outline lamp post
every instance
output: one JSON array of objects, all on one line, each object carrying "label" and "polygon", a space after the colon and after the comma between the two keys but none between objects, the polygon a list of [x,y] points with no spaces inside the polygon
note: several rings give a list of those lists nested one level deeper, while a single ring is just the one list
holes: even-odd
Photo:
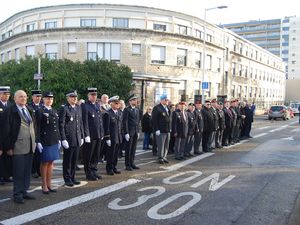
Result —
[{"label": "lamp post", "polygon": [[202,104],[204,104],[205,98],[204,94],[205,94],[204,88],[203,87],[203,83],[205,79],[205,68],[206,64],[205,66],[206,56],[206,12],[210,10],[218,9],[222,9],[229,8],[226,6],[216,6],[218,7],[206,8],[205,7],[204,14],[204,31],[203,48],[203,62],[202,79],[202,96],[201,100]]}]

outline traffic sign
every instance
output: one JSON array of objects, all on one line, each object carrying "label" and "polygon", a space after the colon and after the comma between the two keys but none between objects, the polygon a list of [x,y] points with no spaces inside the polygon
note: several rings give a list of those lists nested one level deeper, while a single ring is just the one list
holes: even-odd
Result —
[{"label": "traffic sign", "polygon": [[43,74],[36,73],[35,75],[34,73],[34,80],[42,80],[43,78]]},{"label": "traffic sign", "polygon": [[208,82],[202,82],[202,89],[207,89],[205,90],[209,89],[208,86]]}]

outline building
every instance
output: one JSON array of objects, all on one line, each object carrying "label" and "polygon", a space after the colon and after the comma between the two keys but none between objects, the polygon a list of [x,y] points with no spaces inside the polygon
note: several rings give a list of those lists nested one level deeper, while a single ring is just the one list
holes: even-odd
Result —
[{"label": "building", "polygon": [[255,20],[247,22],[228,24],[222,25],[225,27],[236,33],[246,39],[252,42],[278,56],[281,57],[281,19],[274,19],[270,20]]},{"label": "building", "polygon": [[[206,98],[222,97],[233,98],[237,97],[256,102],[258,107],[265,108],[271,104],[284,102],[285,86],[284,65],[281,59],[253,43],[228,30],[206,22],[198,18],[181,13],[153,8],[137,6],[101,4],[72,4],[70,5],[52,6],[32,9],[15,14],[0,24],[1,41],[0,48],[1,62],[3,63],[9,60],[18,60],[26,55],[33,56],[41,55],[53,59],[64,58],[83,61],[89,59],[93,60],[99,58],[127,65],[132,69],[135,85],[135,92],[141,96],[143,106],[152,105],[157,102],[162,94],[167,94],[174,103],[180,100],[193,101],[201,97],[202,73],[205,69],[205,81],[209,84],[205,92]],[[206,37],[204,37],[204,26],[206,30]],[[202,55],[204,47],[206,54]],[[203,65],[204,56],[206,65]]]}]

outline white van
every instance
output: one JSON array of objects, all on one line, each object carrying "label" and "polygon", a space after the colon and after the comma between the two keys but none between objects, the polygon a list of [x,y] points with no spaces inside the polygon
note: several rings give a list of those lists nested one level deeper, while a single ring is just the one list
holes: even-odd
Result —
[{"label": "white van", "polygon": [[298,109],[300,105],[300,102],[296,103],[290,103],[290,106],[292,110],[294,113],[295,114],[299,114],[299,110]]}]

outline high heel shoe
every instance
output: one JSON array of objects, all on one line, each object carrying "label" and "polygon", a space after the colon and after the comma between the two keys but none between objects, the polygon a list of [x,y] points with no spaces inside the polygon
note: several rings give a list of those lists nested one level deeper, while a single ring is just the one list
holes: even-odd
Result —
[{"label": "high heel shoe", "polygon": [[58,191],[54,189],[51,189],[49,186],[48,188],[49,192],[56,193]]}]

